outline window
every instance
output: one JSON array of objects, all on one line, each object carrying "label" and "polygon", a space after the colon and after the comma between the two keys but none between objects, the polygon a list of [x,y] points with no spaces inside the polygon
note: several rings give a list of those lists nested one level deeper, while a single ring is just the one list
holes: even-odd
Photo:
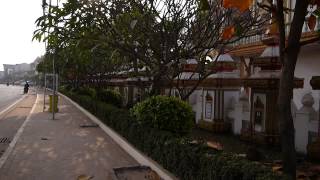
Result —
[{"label": "window", "polygon": [[265,95],[263,94],[254,94],[253,110],[252,114],[252,118],[253,126],[255,130],[255,131],[259,132],[263,132],[264,131],[265,123],[265,104],[264,106],[265,99]]},{"label": "window", "polygon": [[213,98],[207,93],[205,100],[206,100],[205,103],[205,119],[211,119],[212,117],[213,102]]}]

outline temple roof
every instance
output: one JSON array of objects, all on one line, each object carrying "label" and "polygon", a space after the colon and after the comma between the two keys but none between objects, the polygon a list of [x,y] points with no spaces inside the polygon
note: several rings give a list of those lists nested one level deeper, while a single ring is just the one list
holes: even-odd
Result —
[{"label": "temple roof", "polygon": [[[267,45],[263,44],[262,40],[257,42],[252,43],[248,44],[245,44],[239,45],[230,50],[230,52],[229,52],[232,56],[236,56],[241,57],[239,56],[246,57],[256,57],[260,56],[267,47]],[[317,41],[318,39],[319,41],[319,36],[317,32],[304,32],[302,35],[300,42],[304,44],[312,43]]]}]

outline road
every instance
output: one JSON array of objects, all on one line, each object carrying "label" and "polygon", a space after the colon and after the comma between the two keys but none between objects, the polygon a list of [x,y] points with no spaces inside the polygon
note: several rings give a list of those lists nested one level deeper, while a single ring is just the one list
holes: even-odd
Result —
[{"label": "road", "polygon": [[22,97],[23,93],[23,87],[21,86],[11,86],[13,85],[8,86],[1,84],[0,85],[0,112],[12,104],[17,100]]},{"label": "road", "polygon": [[[12,141],[18,130],[24,122],[29,114],[33,105],[35,101],[36,97],[35,92],[27,94],[24,99],[14,106],[9,110],[4,112],[0,114],[0,157],[1,157],[9,145],[10,142]],[[0,85],[0,112],[7,108],[7,107],[11,105],[23,96],[22,92],[23,86],[8,86]]]}]

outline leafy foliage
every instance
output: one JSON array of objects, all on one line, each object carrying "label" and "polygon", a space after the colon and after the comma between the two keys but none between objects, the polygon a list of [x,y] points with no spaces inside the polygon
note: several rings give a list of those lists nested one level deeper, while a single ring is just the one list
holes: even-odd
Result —
[{"label": "leafy foliage", "polygon": [[192,109],[189,104],[175,97],[159,96],[153,96],[140,103],[136,104],[131,111],[133,115],[138,121],[144,125],[161,130],[164,130],[179,134],[185,134],[190,132],[193,126],[193,121],[194,117]]},{"label": "leafy foliage", "polygon": [[94,99],[95,97],[96,99],[96,90],[92,88],[86,87],[81,87],[77,89],[74,90],[80,95],[83,95],[88,96]]},{"label": "leafy foliage", "polygon": [[117,107],[121,107],[122,105],[122,97],[120,93],[116,91],[108,89],[99,89],[97,92],[97,97],[100,101],[117,106]]},{"label": "leafy foliage", "polygon": [[210,149],[203,143],[194,143],[190,138],[180,138],[167,131],[163,131],[148,127],[142,124],[137,122],[134,118],[130,116],[128,111],[99,101],[94,101],[88,96],[78,95],[69,91],[63,92],[99,118],[107,125],[115,130],[136,147],[181,179],[188,180],[212,179],[219,180],[274,180],[283,179],[283,177],[275,175],[271,170],[257,163],[248,161],[240,157],[230,154],[217,152]]},{"label": "leafy foliage", "polygon": [[[51,55],[46,58],[40,69],[44,72],[48,71],[48,67],[52,67],[50,59],[54,58],[57,62],[56,69],[64,80],[70,81],[77,85],[84,81],[87,83],[92,82],[98,84],[102,83],[123,71],[134,70],[133,76],[138,77],[144,76],[152,79],[152,94],[159,94],[161,83],[175,80],[183,70],[182,65],[188,59],[197,59],[199,67],[197,69],[200,81],[213,73],[212,68],[203,68],[204,65],[213,66],[214,62],[207,62],[208,53],[214,49],[220,52],[228,45],[252,34],[252,27],[259,27],[267,22],[265,17],[247,8],[243,11],[223,8],[222,1],[192,0],[185,1],[177,0],[104,0],[98,1],[76,0],[68,0],[58,6],[51,5],[45,6],[44,15],[38,18],[36,22],[38,28],[34,33],[34,39],[48,42],[47,54]],[[183,94],[181,89],[182,83],[176,83],[177,89]],[[234,27],[232,31],[225,32],[224,29],[230,26]],[[138,70],[142,67],[146,70],[142,73]],[[191,93],[186,93],[184,100]]]}]

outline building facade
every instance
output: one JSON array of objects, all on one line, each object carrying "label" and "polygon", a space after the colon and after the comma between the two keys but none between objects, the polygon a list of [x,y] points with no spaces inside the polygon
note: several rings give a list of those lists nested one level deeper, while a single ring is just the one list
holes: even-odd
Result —
[{"label": "building facade", "polygon": [[[277,146],[280,144],[279,121],[277,118],[277,102],[279,87],[281,68],[281,64],[279,61],[279,48],[277,40],[277,34],[265,34],[263,35],[255,35],[243,39],[228,48],[228,53],[220,55],[218,59],[215,73],[211,75],[201,82],[194,92],[190,95],[188,101],[192,107],[195,115],[195,122],[200,127],[215,132],[231,132],[236,135],[239,135],[241,139],[252,142]],[[294,88],[294,92],[291,109],[295,127],[295,138],[296,150],[301,153],[311,153],[315,149],[317,154],[320,154],[320,142],[319,138],[320,120],[319,106],[320,98],[320,90],[313,89],[310,83],[313,76],[320,76],[320,44],[318,31],[320,28],[320,21],[318,17],[314,29],[310,28],[306,22],[304,26],[301,41],[305,43],[300,52],[295,72]],[[144,93],[146,93],[150,87],[149,79],[143,78],[130,78],[123,75],[120,77],[115,77],[107,83],[114,87],[124,96],[127,103],[131,104],[142,99]],[[185,71],[179,75],[179,79],[183,81],[186,89],[190,88],[197,81],[191,77],[197,77],[197,75],[193,70],[197,65],[197,60],[188,60],[184,67]],[[175,89],[163,87],[162,95],[179,96],[179,92]],[[286,16],[286,34],[288,34],[293,13],[289,12]],[[295,4],[295,0],[289,1],[285,2],[288,8],[293,8]],[[308,13],[306,20],[311,16]],[[137,85],[139,81],[140,86]]]}]

